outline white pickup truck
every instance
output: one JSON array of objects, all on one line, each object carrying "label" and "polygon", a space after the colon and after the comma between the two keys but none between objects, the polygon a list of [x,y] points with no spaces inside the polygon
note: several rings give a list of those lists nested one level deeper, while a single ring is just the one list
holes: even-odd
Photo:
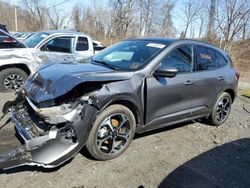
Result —
[{"label": "white pickup truck", "polygon": [[24,41],[24,48],[0,49],[0,91],[6,92],[15,90],[19,89],[30,74],[34,73],[37,68],[41,65],[47,63],[77,62],[81,62],[90,57],[94,55],[95,52],[93,42],[90,36],[83,33],[73,31],[63,30],[50,30],[52,31],[47,31],[35,33]]}]

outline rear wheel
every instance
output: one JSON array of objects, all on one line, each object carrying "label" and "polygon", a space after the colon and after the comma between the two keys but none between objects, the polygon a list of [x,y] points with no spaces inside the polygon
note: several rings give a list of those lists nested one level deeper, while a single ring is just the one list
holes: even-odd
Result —
[{"label": "rear wheel", "polygon": [[18,68],[9,68],[2,70],[0,73],[0,91],[5,92],[13,92],[13,91],[21,89],[24,83],[28,76],[24,71]]},{"label": "rear wheel", "polygon": [[88,140],[86,144],[86,147],[91,156],[99,160],[108,160],[116,157],[120,155],[127,149],[131,142],[134,136],[135,132],[136,124],[134,116],[132,112],[126,107],[122,105],[111,105],[104,110],[97,118],[90,133]]},{"label": "rear wheel", "polygon": [[213,110],[210,116],[207,120],[208,123],[215,126],[218,126],[224,123],[227,119],[230,113],[232,102],[231,96],[228,93],[224,92],[219,96],[219,97],[216,102],[214,106]]}]

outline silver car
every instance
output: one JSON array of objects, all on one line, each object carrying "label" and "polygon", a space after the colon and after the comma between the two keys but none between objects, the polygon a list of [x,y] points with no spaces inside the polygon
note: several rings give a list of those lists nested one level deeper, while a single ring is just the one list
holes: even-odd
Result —
[{"label": "silver car", "polygon": [[91,37],[83,33],[72,31],[68,31],[64,30],[60,31],[56,30],[50,30],[52,31],[47,31],[35,33],[24,41],[25,48],[3,49],[0,50],[0,91],[11,91],[20,89],[23,85],[24,82],[30,74],[34,73],[37,68],[41,65],[46,63],[63,62],[79,62],[90,57],[94,55],[94,50],[92,41]]}]

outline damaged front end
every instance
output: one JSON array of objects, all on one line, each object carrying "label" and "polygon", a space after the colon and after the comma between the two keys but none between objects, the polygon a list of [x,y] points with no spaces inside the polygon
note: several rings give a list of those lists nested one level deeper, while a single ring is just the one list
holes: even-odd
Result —
[{"label": "damaged front end", "polygon": [[9,107],[17,134],[20,135],[23,142],[23,145],[17,149],[0,155],[0,169],[5,169],[23,165],[33,165],[42,166],[48,168],[52,168],[58,166],[76,155],[84,145],[88,137],[89,132],[96,113],[97,113],[97,108],[92,103],[88,96],[84,96],[76,100],[70,102],[72,103],[63,103],[57,106],[45,107],[41,107],[25,95],[20,93],[17,101],[14,102],[14,106]]},{"label": "damaged front end", "polygon": [[86,143],[93,124],[97,115],[105,104],[117,93],[121,93],[121,88],[116,86],[122,81],[128,81],[133,76],[132,72],[127,73],[117,72],[107,68],[91,64],[72,64],[65,63],[61,64],[52,64],[42,67],[34,74],[29,77],[25,82],[23,91],[20,92],[16,100],[9,103],[3,107],[11,112],[17,135],[20,135],[24,143],[21,148],[8,152],[0,156],[0,169],[3,169],[26,164],[42,166],[48,168],[58,166],[76,155]]}]

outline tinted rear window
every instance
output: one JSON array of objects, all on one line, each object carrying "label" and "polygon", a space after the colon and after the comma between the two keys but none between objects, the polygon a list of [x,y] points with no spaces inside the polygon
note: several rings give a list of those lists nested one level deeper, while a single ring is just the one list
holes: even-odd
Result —
[{"label": "tinted rear window", "polygon": [[204,47],[197,46],[195,47],[196,55],[196,71],[211,70],[212,70],[216,69],[217,65],[216,58],[216,52],[214,50]]},{"label": "tinted rear window", "polygon": [[89,49],[88,40],[86,37],[79,37],[77,41],[76,50],[77,51],[85,51]]}]

